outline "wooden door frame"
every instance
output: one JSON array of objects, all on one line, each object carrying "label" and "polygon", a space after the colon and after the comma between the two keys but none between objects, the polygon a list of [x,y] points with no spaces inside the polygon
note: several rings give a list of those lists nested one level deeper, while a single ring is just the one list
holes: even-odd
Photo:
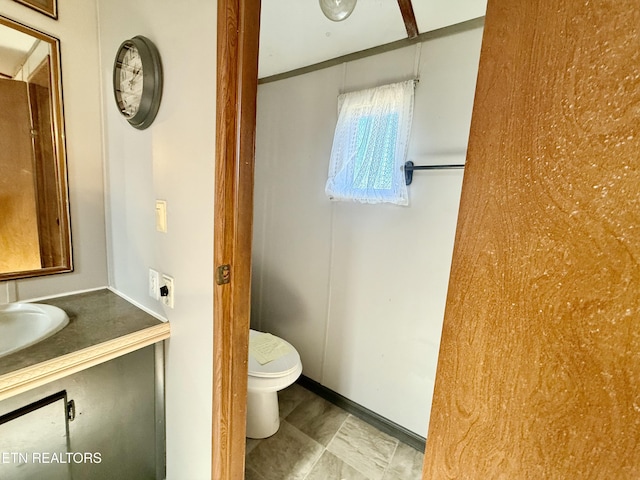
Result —
[{"label": "wooden door frame", "polygon": [[[216,156],[215,178],[214,237],[214,274],[227,278],[214,278],[214,353],[212,432],[212,480],[242,480],[244,476],[248,347],[251,279],[251,257],[256,111],[258,50],[260,13],[260,0],[218,0],[217,11]],[[225,264],[229,267],[225,276],[218,272]]]}]

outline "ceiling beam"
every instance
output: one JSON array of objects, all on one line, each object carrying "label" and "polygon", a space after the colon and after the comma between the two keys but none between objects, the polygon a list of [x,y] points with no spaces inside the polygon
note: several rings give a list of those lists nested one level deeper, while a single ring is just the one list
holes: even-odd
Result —
[{"label": "ceiling beam", "polygon": [[484,27],[484,16],[482,16],[456,24],[425,32],[413,38],[403,38],[396,41],[338,57],[288,71],[260,78],[258,84],[265,84],[301,75],[353,61],[405,47],[419,43],[479,28]]},{"label": "ceiling beam", "polygon": [[405,26],[407,32],[408,38],[413,38],[418,36],[419,32],[417,23],[412,4],[412,0],[398,0],[398,2],[402,15]]}]

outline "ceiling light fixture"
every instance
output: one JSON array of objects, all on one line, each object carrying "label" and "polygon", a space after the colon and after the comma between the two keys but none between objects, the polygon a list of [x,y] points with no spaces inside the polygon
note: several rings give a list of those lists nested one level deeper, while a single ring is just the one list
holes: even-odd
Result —
[{"label": "ceiling light fixture", "polygon": [[320,6],[325,16],[329,19],[336,22],[344,20],[352,13],[356,5],[356,0],[319,0]]}]

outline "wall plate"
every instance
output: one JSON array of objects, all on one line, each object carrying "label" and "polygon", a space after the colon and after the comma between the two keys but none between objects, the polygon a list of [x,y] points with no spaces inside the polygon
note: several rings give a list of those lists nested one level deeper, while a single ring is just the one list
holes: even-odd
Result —
[{"label": "wall plate", "polygon": [[162,282],[163,286],[166,286],[168,290],[167,295],[162,296],[162,303],[170,308],[174,308],[174,279],[168,275],[162,274]]},{"label": "wall plate", "polygon": [[155,212],[156,216],[156,230],[160,232],[167,233],[167,202],[163,200],[156,200]]},{"label": "wall plate", "polygon": [[155,270],[150,268],[149,270],[148,289],[148,295],[156,300],[160,300],[160,274]]}]

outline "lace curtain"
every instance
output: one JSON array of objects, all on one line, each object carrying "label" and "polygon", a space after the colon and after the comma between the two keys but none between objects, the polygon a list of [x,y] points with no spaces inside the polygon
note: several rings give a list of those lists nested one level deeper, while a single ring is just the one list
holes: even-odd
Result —
[{"label": "lace curtain", "polygon": [[414,89],[414,81],[398,83],[341,95],[338,99],[338,118],[331,155],[328,178],[325,190],[328,197],[333,200],[354,201],[365,203],[391,203],[401,205],[408,205],[408,195],[402,168],[406,160],[413,111]]}]

